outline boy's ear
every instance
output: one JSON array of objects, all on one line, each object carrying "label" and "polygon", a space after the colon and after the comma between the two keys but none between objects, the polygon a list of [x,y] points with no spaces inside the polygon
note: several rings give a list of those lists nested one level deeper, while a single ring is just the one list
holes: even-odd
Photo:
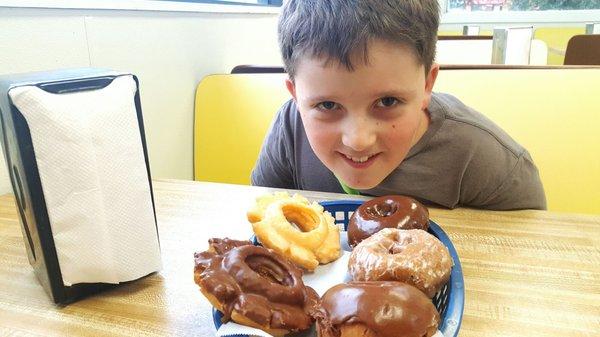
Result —
[{"label": "boy's ear", "polygon": [[439,71],[439,64],[433,63],[429,72],[426,77],[425,90],[425,100],[424,98],[422,109],[426,109],[428,107],[431,97],[433,88]]},{"label": "boy's ear", "polygon": [[287,89],[293,98],[295,101],[296,99],[295,85],[294,83],[291,79],[287,78],[286,81],[286,85]]}]

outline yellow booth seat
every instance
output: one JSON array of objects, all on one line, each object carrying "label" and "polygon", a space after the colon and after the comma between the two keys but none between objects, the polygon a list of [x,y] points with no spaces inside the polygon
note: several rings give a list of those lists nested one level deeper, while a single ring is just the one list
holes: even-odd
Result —
[{"label": "yellow booth seat", "polygon": [[[454,94],[467,104],[488,116],[528,149],[539,169],[544,186],[550,210],[580,213],[600,213],[600,94],[600,68],[559,68],[552,69],[449,69],[441,70],[434,90]],[[194,158],[196,180],[242,184],[250,184],[249,176],[258,154],[266,132],[276,111],[289,97],[284,84],[285,74],[229,74],[206,76],[197,87],[195,111]]]}]

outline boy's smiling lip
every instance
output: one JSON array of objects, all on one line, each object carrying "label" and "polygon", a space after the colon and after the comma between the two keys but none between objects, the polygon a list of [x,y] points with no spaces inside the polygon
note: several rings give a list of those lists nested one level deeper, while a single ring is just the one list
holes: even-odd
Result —
[{"label": "boy's smiling lip", "polygon": [[380,153],[370,154],[371,155],[355,156],[350,156],[341,152],[337,152],[344,161],[349,165],[354,168],[360,169],[364,169],[372,165],[377,157],[378,157]]}]

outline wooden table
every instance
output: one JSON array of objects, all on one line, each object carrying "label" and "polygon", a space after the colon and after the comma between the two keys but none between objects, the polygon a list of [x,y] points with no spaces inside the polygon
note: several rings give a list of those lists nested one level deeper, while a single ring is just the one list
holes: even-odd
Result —
[{"label": "wooden table", "polygon": [[[215,336],[208,302],[202,297],[193,281],[193,252],[206,249],[208,238],[226,236],[243,239],[251,236],[251,229],[245,218],[245,212],[257,196],[271,190],[262,188],[182,181],[155,181],[154,186],[164,269],[158,273],[110,291],[99,294],[64,307],[54,306],[35,277],[27,259],[12,195],[0,197],[0,336],[37,335],[88,336]],[[538,211],[496,212],[462,209],[452,210],[430,209],[431,216],[449,235],[458,251],[464,272],[466,292],[466,303],[460,336],[600,336],[600,216],[566,214]],[[303,192],[307,197],[319,200],[345,198],[345,195]]]}]

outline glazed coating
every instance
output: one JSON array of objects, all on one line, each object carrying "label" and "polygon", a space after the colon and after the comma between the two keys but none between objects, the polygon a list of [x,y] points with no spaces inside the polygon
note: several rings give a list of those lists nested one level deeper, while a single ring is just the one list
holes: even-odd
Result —
[{"label": "glazed coating", "polygon": [[429,298],[413,286],[403,283],[391,281],[376,281],[374,282],[351,282],[337,285],[329,289],[322,297],[322,304],[321,315],[317,317],[317,329],[320,337],[345,337],[358,336],[395,337],[428,337],[436,333],[440,318],[439,314]]},{"label": "glazed coating", "polygon": [[375,198],[366,202],[357,208],[351,217],[348,224],[348,241],[352,248],[363,240],[384,228],[415,229],[428,230],[429,213],[427,208],[413,198],[397,195],[390,195]]},{"label": "glazed coating", "polygon": [[349,259],[349,267],[348,271],[354,281],[372,281],[387,280],[404,282],[413,285],[431,298],[448,282],[453,262],[448,250],[439,240],[432,235],[420,229],[405,230],[393,228],[385,228],[363,241],[354,248]]},{"label": "glazed coating", "polygon": [[312,288],[305,286],[302,280],[302,271],[282,257],[263,247],[253,245],[248,241],[240,241],[225,239],[210,239],[209,250],[194,254],[195,262],[194,279],[207,299],[223,314],[225,321],[232,319],[238,323],[259,328],[275,335],[282,335],[292,331],[299,331],[309,328],[313,321],[312,315],[318,304],[318,296]]},{"label": "glazed coating", "polygon": [[256,206],[248,212],[248,219],[252,224],[254,233],[263,246],[272,249],[279,254],[284,256],[297,265],[309,271],[313,270],[320,264],[326,264],[339,258],[341,250],[339,227],[335,225],[333,217],[317,203],[311,203],[305,198],[299,195],[290,196],[286,193],[278,193],[258,198]]}]

